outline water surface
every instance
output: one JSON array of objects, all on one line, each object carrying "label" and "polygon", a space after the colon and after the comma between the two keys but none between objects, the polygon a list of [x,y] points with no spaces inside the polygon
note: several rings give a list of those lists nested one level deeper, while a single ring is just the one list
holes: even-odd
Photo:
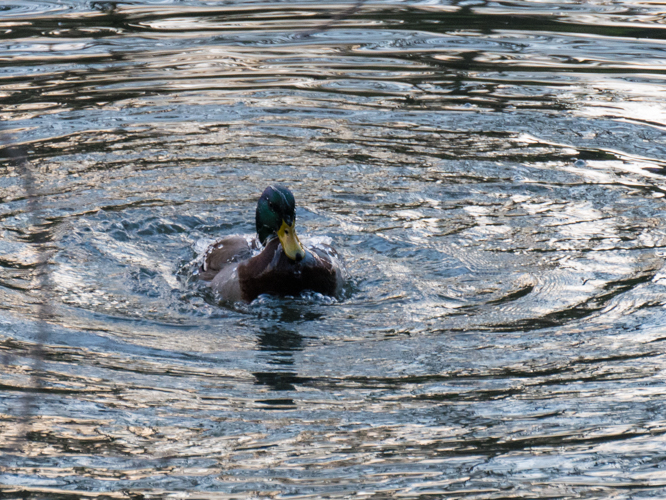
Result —
[{"label": "water surface", "polygon": [[[317,30],[351,5],[310,2],[105,2],[13,0],[0,6],[0,115],[6,136],[29,154],[39,211],[35,219],[24,189],[26,176],[8,160],[0,161],[0,444],[0,496],[12,498],[187,498],[644,498],[666,496],[665,311],[666,75],[664,6],[651,2],[397,1],[365,2],[358,11]],[[350,280],[339,300],[308,294],[294,298],[261,297],[250,304],[224,305],[193,277],[192,261],[205,243],[226,235],[253,233],[256,199],[268,183],[288,184],[296,196],[299,234],[329,238],[345,260]],[[39,248],[49,251],[50,292],[39,289]],[[49,329],[39,328],[46,310]]]}]

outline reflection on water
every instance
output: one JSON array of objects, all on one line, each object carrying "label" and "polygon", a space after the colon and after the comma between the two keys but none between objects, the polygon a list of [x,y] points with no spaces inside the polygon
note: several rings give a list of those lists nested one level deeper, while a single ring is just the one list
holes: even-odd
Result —
[{"label": "reflection on water", "polygon": [[[664,497],[664,306],[666,302],[664,182],[666,148],[662,8],[655,3],[401,2],[368,3],[323,31],[311,31],[348,6],[298,2],[59,2],[18,0],[0,7],[0,115],[7,133],[28,152],[43,218],[33,222],[20,171],[7,160],[0,160],[0,396],[1,497],[66,499],[74,496],[232,498],[248,497],[373,498]],[[332,239],[350,274],[348,291],[338,300],[307,293],[295,298],[260,297],[250,304],[224,305],[193,277],[191,263],[205,243],[225,235],[253,233],[256,197],[272,181],[288,185],[296,196],[299,234]],[[40,335],[39,243],[48,231],[52,285],[48,341]]]}]

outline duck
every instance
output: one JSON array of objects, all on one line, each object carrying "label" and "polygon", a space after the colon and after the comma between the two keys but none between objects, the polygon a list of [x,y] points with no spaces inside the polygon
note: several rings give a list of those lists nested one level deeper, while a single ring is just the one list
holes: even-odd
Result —
[{"label": "duck", "polygon": [[207,283],[226,302],[251,302],[261,295],[297,296],[307,290],[338,298],[343,285],[343,272],[337,252],[329,245],[303,246],[296,232],[295,199],[293,193],[285,186],[278,184],[268,186],[261,195],[257,203],[255,216],[256,236],[248,238],[242,235],[227,236],[210,245],[205,252],[199,268],[199,278]]}]

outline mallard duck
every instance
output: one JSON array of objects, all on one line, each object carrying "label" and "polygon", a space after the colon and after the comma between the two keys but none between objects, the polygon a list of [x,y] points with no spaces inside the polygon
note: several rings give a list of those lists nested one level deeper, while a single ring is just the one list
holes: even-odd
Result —
[{"label": "mallard duck", "polygon": [[303,291],[308,290],[331,296],[339,295],[343,279],[336,252],[331,247],[318,245],[307,248],[302,245],[295,231],[295,200],[291,191],[282,185],[273,185],[266,188],[259,199],[256,210],[256,238],[249,239],[244,236],[228,236],[211,245],[205,252],[199,271],[200,279],[210,282],[210,287],[225,300],[231,302],[243,301],[250,302],[262,294],[297,295]]}]

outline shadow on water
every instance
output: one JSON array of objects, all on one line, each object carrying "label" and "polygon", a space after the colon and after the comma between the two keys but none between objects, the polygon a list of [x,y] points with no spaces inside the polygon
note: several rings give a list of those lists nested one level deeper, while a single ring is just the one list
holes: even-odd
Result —
[{"label": "shadow on water", "polygon": [[[304,337],[292,330],[287,329],[277,326],[262,329],[258,339],[258,349],[269,354],[268,364],[276,366],[280,371],[262,372],[253,373],[257,384],[266,386],[275,391],[296,391],[296,386],[307,382],[308,380],[298,376],[297,372],[293,371],[295,367],[293,355],[294,351],[303,351]],[[283,407],[296,405],[292,399],[274,399],[270,400],[262,400],[257,402]]]}]

